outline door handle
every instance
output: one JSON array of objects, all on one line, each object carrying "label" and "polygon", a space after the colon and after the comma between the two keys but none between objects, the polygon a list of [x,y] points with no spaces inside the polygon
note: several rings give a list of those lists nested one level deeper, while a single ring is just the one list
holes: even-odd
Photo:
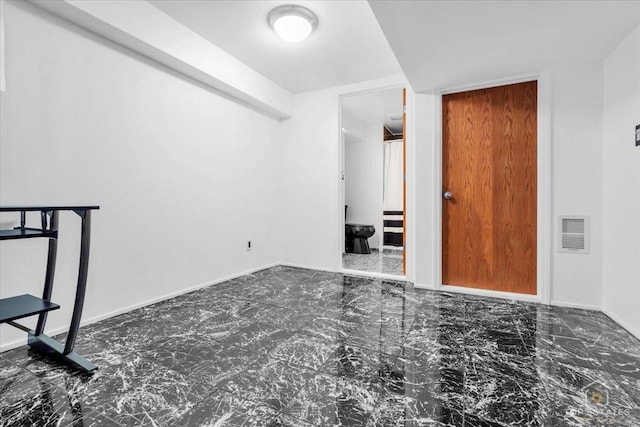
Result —
[{"label": "door handle", "polygon": [[453,194],[449,191],[445,191],[447,192],[444,192],[443,197],[445,200],[449,200],[453,198]]}]

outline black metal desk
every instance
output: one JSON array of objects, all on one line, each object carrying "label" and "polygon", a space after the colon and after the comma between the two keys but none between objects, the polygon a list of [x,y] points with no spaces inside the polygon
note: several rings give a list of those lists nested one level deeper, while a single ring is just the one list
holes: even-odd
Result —
[{"label": "black metal desk", "polygon": [[[20,226],[7,230],[0,230],[0,240],[12,240],[32,238],[49,238],[48,253],[43,295],[39,298],[29,294],[0,299],[0,323],[6,323],[28,333],[28,343],[32,350],[55,354],[65,362],[86,372],[94,371],[98,367],[73,351],[80,323],[85,297],[87,278],[91,229],[91,211],[99,209],[99,206],[0,206],[0,212],[20,212]],[[57,253],[58,225],[58,215],[59,211],[74,211],[81,219],[81,241],[79,269],[73,313],[70,326],[65,343],[63,344],[44,334],[44,330],[48,312],[61,307],[50,301],[54,279]],[[32,330],[14,321],[32,315],[39,315],[36,329]],[[40,212],[40,228],[27,227],[26,222],[27,212]]]}]

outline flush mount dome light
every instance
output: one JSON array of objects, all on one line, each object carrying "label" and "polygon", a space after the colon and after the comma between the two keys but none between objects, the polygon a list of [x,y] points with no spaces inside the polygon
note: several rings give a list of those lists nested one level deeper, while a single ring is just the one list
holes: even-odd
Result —
[{"label": "flush mount dome light", "polygon": [[318,26],[318,18],[312,11],[305,7],[297,5],[283,5],[273,9],[269,12],[268,19],[269,24],[279,37],[288,42],[298,42],[307,38]]}]

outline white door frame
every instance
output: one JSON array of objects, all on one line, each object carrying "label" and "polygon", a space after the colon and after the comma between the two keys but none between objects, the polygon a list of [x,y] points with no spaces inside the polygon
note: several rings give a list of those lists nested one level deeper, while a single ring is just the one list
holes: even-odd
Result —
[{"label": "white door frame", "polygon": [[[538,302],[550,304],[551,274],[551,180],[550,113],[550,86],[548,72],[535,74],[525,75],[505,79],[483,82],[476,84],[459,87],[453,87],[441,90],[436,94],[435,119],[435,127],[436,157],[434,164],[436,168],[434,184],[435,203],[434,228],[434,274],[433,281],[436,289],[448,291],[518,300]],[[442,99],[443,95],[529,81],[538,80],[537,113],[537,291],[535,295],[486,290],[446,285],[442,283],[442,183],[443,163]]]}]

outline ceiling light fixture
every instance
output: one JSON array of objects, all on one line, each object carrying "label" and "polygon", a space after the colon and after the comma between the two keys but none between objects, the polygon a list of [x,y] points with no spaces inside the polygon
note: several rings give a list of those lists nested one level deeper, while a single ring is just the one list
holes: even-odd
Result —
[{"label": "ceiling light fixture", "polygon": [[297,5],[282,5],[271,10],[268,15],[268,22],[270,26],[280,38],[287,42],[298,42],[307,38],[318,26],[318,18],[311,10],[305,7]]}]

